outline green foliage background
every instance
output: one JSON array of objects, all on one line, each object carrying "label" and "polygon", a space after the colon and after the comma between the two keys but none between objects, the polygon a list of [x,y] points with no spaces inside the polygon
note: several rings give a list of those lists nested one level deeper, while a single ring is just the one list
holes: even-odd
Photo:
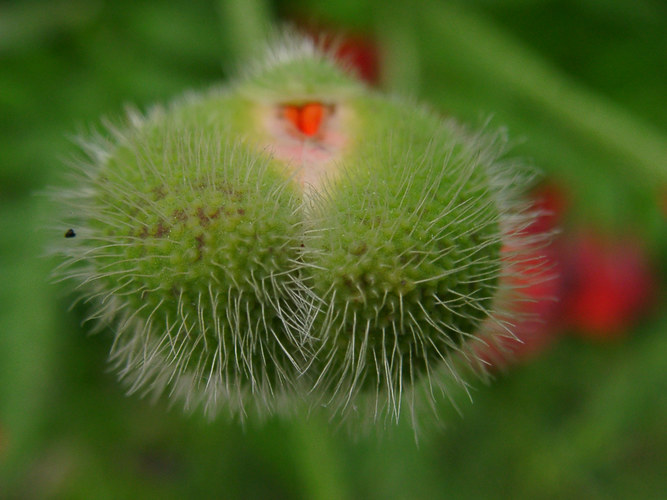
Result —
[{"label": "green foliage background", "polygon": [[[643,498],[663,498],[667,493],[667,320],[664,289],[667,266],[667,228],[658,203],[667,186],[667,4],[659,0],[483,0],[442,2],[386,0],[191,1],[187,2],[38,0],[0,4],[0,498]],[[99,124],[99,116],[120,117],[127,102],[144,109],[191,88],[203,88],[232,74],[238,57],[250,52],[265,21],[289,19],[326,25],[376,38],[383,55],[383,87],[428,101],[436,110],[479,126],[492,114],[492,126],[506,124],[512,137],[521,139],[514,153],[529,159],[571,191],[574,207],[566,225],[588,224],[613,235],[632,233],[646,242],[662,283],[658,308],[623,339],[601,344],[566,335],[541,356],[518,364],[489,385],[475,384],[474,403],[458,397],[462,415],[447,409],[444,428],[426,427],[417,446],[407,421],[377,436],[349,438],[320,415],[259,423],[207,422],[199,415],[185,416],[162,400],[155,403],[126,395],[105,363],[111,333],[90,336],[80,323],[86,312],[85,304],[68,310],[72,298],[66,287],[48,283],[54,263],[44,256],[50,244],[45,235],[49,207],[38,191],[61,180],[67,159],[76,151],[70,138]]]}]

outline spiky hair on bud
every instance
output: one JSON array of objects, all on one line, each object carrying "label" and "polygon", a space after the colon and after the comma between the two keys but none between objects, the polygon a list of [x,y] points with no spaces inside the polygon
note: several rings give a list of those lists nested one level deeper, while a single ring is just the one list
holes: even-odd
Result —
[{"label": "spiky hair on bud", "polygon": [[[521,296],[516,281],[508,280],[506,274],[514,276],[532,250],[544,243],[544,235],[528,237],[525,230],[534,215],[518,194],[533,180],[534,170],[504,157],[507,144],[504,132],[471,134],[452,120],[443,121],[429,111],[399,99],[369,94],[352,103],[365,137],[339,165],[337,177],[324,180],[309,208],[310,219],[302,261],[310,267],[303,294],[310,297],[309,308],[317,310],[311,336],[320,339],[314,363],[314,392],[325,406],[352,420],[354,426],[383,419],[397,421],[406,407],[415,426],[421,406],[434,406],[440,391],[447,397],[452,380],[467,391],[466,374],[486,375],[486,364],[477,354],[481,345],[495,343],[497,335],[512,335],[511,304]],[[545,273],[534,268],[528,282]]]},{"label": "spiky hair on bud", "polygon": [[304,328],[287,328],[292,320],[289,285],[298,271],[293,262],[298,258],[302,222],[299,215],[300,195],[277,170],[269,155],[259,155],[227,129],[225,121],[214,127],[203,127],[183,116],[176,117],[158,108],[145,118],[136,117],[125,129],[112,131],[112,139],[87,144],[92,162],[80,165],[80,186],[64,194],[72,215],[66,223],[77,229],[77,240],[63,246],[62,276],[78,280],[83,299],[94,302],[92,318],[116,330],[110,358],[131,392],[142,391],[158,394],[167,390],[191,409],[201,405],[213,417],[223,406],[243,416],[254,405],[262,415],[281,403],[282,394],[291,393],[303,362],[305,341],[291,336]]},{"label": "spiky hair on bud", "polygon": [[[307,40],[284,37],[233,83],[156,108],[144,116],[132,112],[126,125],[109,128],[104,137],[84,142],[85,161],[80,161],[74,186],[55,197],[69,212],[59,225],[62,278],[76,280],[81,298],[92,304],[92,320],[115,331],[110,358],[131,392],[169,394],[190,409],[201,407],[213,417],[223,409],[242,417],[251,410],[260,415],[293,410],[303,403],[326,407],[344,417],[359,415],[365,423],[385,418],[397,421],[406,404],[414,417],[422,402],[435,406],[436,388],[446,392],[452,379],[465,387],[465,371],[484,371],[475,349],[494,329],[512,333],[505,305],[520,290],[503,276],[516,270],[522,252],[540,243],[539,236],[529,240],[524,231],[532,216],[518,196],[531,180],[532,172],[505,158],[504,134],[471,133],[412,102],[370,91]],[[71,227],[77,238],[62,239],[62,231]]]}]

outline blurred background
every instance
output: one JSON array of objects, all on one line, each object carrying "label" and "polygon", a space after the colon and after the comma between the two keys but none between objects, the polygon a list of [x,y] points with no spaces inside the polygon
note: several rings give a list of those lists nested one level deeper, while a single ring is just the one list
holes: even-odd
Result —
[{"label": "blurred background", "polygon": [[[260,499],[607,498],[667,498],[667,146],[667,4],[661,0],[477,0],[441,2],[422,0],[288,0],[278,1],[37,0],[0,2],[0,498],[256,498]],[[544,253],[559,273],[556,279],[528,289],[533,300],[522,307],[541,319],[517,325],[523,343],[511,342],[512,360],[496,367],[492,383],[473,382],[473,404],[463,395],[457,399],[460,415],[443,399],[443,426],[426,426],[417,444],[407,420],[376,435],[351,438],[318,415],[260,423],[207,422],[200,415],[186,416],[163,399],[156,402],[126,396],[105,362],[112,333],[89,334],[83,305],[72,308],[68,286],[49,283],[54,262],[44,256],[51,244],[43,234],[49,204],[38,192],[61,180],[68,160],[77,152],[72,138],[96,127],[102,117],[121,118],[127,103],[144,109],[191,89],[202,89],[235,73],[239,59],[252,52],[268,23],[291,23],[312,34],[326,32],[340,37],[339,52],[371,86],[419,98],[443,116],[455,116],[470,126],[506,127],[513,142],[512,154],[540,167],[545,177],[528,195],[545,213],[530,230],[561,229]]]}]

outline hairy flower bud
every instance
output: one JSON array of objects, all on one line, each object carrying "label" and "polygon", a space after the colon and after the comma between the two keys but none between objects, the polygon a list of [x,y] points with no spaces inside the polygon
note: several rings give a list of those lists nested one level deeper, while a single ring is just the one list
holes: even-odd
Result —
[{"label": "hairy flower bud", "polygon": [[241,415],[253,407],[261,414],[292,407],[300,401],[327,405],[344,414],[369,408],[372,418],[382,414],[398,419],[405,393],[412,405],[419,390],[431,400],[433,387],[446,388],[445,373],[462,383],[460,365],[478,365],[472,345],[492,323],[507,328],[501,305],[511,294],[501,276],[508,271],[506,248],[528,248],[523,229],[530,217],[516,197],[532,174],[503,159],[503,134],[471,133],[412,102],[370,91],[306,40],[286,38],[234,83],[200,94],[192,94],[144,116],[131,115],[126,125],[111,130],[108,138],[87,142],[88,161],[81,165],[78,186],[62,194],[71,210],[61,229],[71,227],[73,236],[62,241],[63,276],[78,280],[82,296],[94,304],[93,318],[115,330],[112,359],[132,391],[168,392],[189,407],[203,406],[211,416],[224,408]]}]

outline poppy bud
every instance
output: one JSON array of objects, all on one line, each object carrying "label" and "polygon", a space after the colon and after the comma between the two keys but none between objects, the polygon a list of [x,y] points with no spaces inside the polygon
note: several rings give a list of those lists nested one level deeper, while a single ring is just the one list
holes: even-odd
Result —
[{"label": "poppy bud", "polygon": [[167,392],[190,408],[202,405],[211,416],[223,408],[241,416],[254,407],[261,414],[294,407],[300,401],[327,405],[344,415],[368,408],[372,418],[384,414],[398,419],[404,399],[413,405],[417,397],[433,398],[433,387],[447,388],[447,379],[462,383],[461,367],[479,365],[473,346],[484,333],[483,323],[506,323],[501,309],[512,293],[502,276],[516,267],[505,265],[501,247],[527,248],[540,238],[525,231],[532,216],[517,196],[533,173],[504,158],[504,134],[472,133],[407,100],[386,96],[365,87],[307,40],[286,37],[233,83],[156,108],[143,116],[134,115],[106,139],[91,142],[78,186],[67,197],[73,213],[64,227],[77,227],[77,238],[63,240],[64,276],[78,280],[82,296],[93,303],[93,317],[114,330],[112,360],[132,391]]}]

